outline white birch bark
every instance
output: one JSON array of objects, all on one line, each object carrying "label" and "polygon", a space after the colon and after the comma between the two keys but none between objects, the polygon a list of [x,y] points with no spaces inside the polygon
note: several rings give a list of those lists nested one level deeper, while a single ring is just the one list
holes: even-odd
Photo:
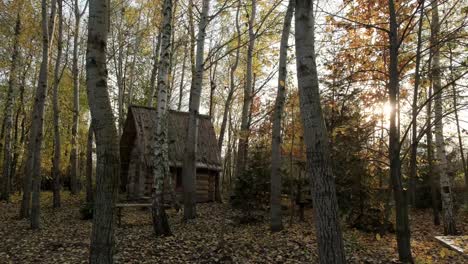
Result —
[{"label": "white birch bark", "polygon": [[445,147],[445,143],[443,129],[443,118],[442,93],[440,59],[440,46],[439,39],[440,27],[438,9],[439,2],[435,0],[431,2],[432,11],[431,32],[431,43],[432,63],[431,76],[434,95],[434,103],[435,123],[434,127],[436,150],[435,161],[438,174],[439,172],[441,193],[444,234],[447,235],[456,235],[457,233],[454,211],[453,207],[454,207],[451,181],[447,172],[448,167]]}]

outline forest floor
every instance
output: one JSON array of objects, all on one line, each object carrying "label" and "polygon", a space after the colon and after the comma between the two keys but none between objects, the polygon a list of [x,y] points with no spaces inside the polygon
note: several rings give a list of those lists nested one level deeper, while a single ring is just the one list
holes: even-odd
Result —
[{"label": "forest floor", "polygon": [[[263,222],[247,225],[234,225],[228,219],[225,229],[225,243],[222,250],[218,248],[219,237],[223,215],[227,212],[230,216],[233,212],[220,204],[199,204],[197,208],[199,217],[195,220],[184,224],[181,220],[181,215],[172,210],[168,210],[173,236],[158,238],[152,236],[151,215],[148,211],[137,209],[124,209],[121,227],[116,226],[115,263],[316,263],[317,259],[315,234],[311,210],[306,210],[306,222],[300,222],[295,218],[292,225],[286,224],[284,232],[270,233],[267,218]],[[29,228],[29,222],[25,220],[18,220],[19,196],[14,196],[11,204],[0,203],[0,263],[87,263],[90,239],[91,220],[80,220],[79,208],[85,198],[78,196],[71,196],[65,192],[62,198],[63,207],[55,210],[51,208],[52,194],[43,192],[42,197],[42,228],[38,231],[34,231]],[[466,263],[468,258],[444,247],[434,239],[434,235],[442,235],[442,226],[434,227],[431,222],[431,215],[429,211],[411,211],[412,249],[416,263]],[[348,263],[398,263],[397,259],[396,242],[394,234],[383,236],[363,232],[353,229],[344,229],[344,236]],[[465,235],[468,231],[468,214],[458,217],[460,227]]]}]

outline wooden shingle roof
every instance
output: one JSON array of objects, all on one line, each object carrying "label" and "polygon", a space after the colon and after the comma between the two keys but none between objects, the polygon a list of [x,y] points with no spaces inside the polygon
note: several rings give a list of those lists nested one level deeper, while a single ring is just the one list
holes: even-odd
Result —
[{"label": "wooden shingle roof", "polygon": [[[155,133],[156,123],[156,109],[147,107],[137,106],[130,106],[124,127],[120,145],[121,153],[121,161],[124,169],[128,167],[130,153],[134,147],[138,147],[146,157],[149,152],[149,146],[151,138]],[[221,170],[221,162],[220,155],[218,150],[216,137],[213,125],[209,116],[199,115],[199,121],[197,153],[197,168],[203,168]],[[168,139],[169,157],[170,165],[174,167],[181,167],[184,157],[188,124],[189,113],[171,110],[170,109],[168,119]]]}]

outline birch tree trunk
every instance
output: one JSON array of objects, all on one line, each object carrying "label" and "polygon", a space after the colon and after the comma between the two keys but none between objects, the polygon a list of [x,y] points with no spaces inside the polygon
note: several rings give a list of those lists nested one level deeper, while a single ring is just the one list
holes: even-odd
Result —
[{"label": "birch tree trunk", "polygon": [[202,6],[201,17],[200,19],[197,40],[197,45],[195,65],[195,73],[192,77],[192,81],[190,93],[189,108],[189,115],[186,147],[184,157],[182,175],[183,180],[184,214],[184,220],[193,219],[196,217],[196,168],[197,154],[198,132],[198,120],[204,69],[204,47],[206,35],[206,29],[208,24],[209,0],[202,0]]},{"label": "birch tree trunk", "polygon": [[19,39],[21,31],[21,11],[18,10],[16,18],[14,35],[13,40],[13,49],[11,57],[11,63],[9,76],[8,87],[5,105],[4,130],[4,142],[3,165],[3,183],[1,193],[0,200],[10,201],[10,191],[12,176],[12,168],[13,148],[12,135],[14,99],[14,92],[18,86],[17,81],[18,68],[20,52],[19,49]]},{"label": "birch tree trunk", "polygon": [[256,36],[254,32],[254,26],[256,15],[256,10],[257,0],[251,0],[251,11],[248,23],[248,33],[249,39],[247,52],[246,73],[246,83],[244,89],[244,96],[242,112],[241,119],[241,126],[239,138],[237,160],[236,177],[240,177],[246,168],[246,163],[248,147],[248,139],[250,131],[249,130],[250,126],[249,121],[251,106],[253,91],[253,54]]},{"label": "birch tree trunk", "polygon": [[58,18],[59,16],[58,25],[57,54],[55,65],[54,74],[53,97],[53,114],[54,136],[54,145],[53,168],[53,207],[58,209],[61,205],[60,192],[60,172],[61,150],[60,134],[59,123],[59,112],[58,92],[60,81],[60,66],[62,55],[63,29],[62,0],[57,0],[58,10]]},{"label": "birch tree trunk", "polygon": [[435,0],[431,4],[432,9],[431,34],[430,42],[431,46],[432,60],[431,76],[434,95],[434,102],[435,122],[434,126],[436,149],[436,167],[440,178],[440,182],[442,206],[444,233],[446,235],[455,235],[457,234],[453,205],[454,207],[451,181],[447,172],[447,162],[443,130],[443,117],[442,94],[443,92],[441,82],[440,55],[440,48],[439,37],[440,27],[438,9],[439,2]]},{"label": "birch tree trunk", "polygon": [[157,40],[157,41],[153,57],[153,65],[150,77],[150,91],[147,106],[152,108],[153,104],[153,98],[157,95],[156,92],[156,80],[158,72],[159,64],[159,57],[160,53],[161,41],[162,31],[158,33]]},{"label": "birch tree trunk", "polygon": [[[42,59],[39,76],[32,115],[32,122],[30,130],[30,135],[28,151],[28,163],[26,167],[25,176],[29,185],[24,188],[24,193],[29,192],[29,187],[32,186],[31,224],[31,229],[38,229],[40,226],[40,196],[41,174],[41,148],[43,137],[43,124],[45,105],[45,100],[47,95],[48,77],[48,54],[49,50],[48,35],[47,8],[47,0],[42,0],[41,8],[42,24]],[[29,206],[29,195],[26,197],[23,196],[24,202],[28,204],[27,209]]]},{"label": "birch tree trunk", "polygon": [[400,150],[401,146],[399,140],[399,120],[397,120],[397,113],[399,115],[398,101],[399,89],[398,51],[399,42],[398,35],[398,26],[396,16],[395,8],[393,0],[388,0],[389,10],[390,29],[389,34],[390,58],[388,72],[389,78],[389,101],[392,111],[390,111],[389,146],[390,168],[390,176],[393,188],[396,211],[396,229],[398,252],[400,261],[406,263],[412,263],[408,209],[407,200],[403,188],[401,169],[401,165]]},{"label": "birch tree trunk", "polygon": [[280,167],[281,169],[281,130],[282,114],[284,110],[285,98],[285,87],[287,75],[287,56],[288,42],[291,25],[291,21],[293,16],[295,5],[295,0],[290,0],[285,16],[283,28],[280,45],[279,70],[278,75],[278,88],[275,106],[275,111],[273,117],[272,140],[271,183],[271,216],[270,229],[275,232],[283,229],[281,205],[281,193],[282,189],[281,174]]},{"label": "birch tree trunk", "polygon": [[338,213],[338,208],[334,178],[331,166],[327,130],[323,116],[320,101],[318,76],[315,57],[314,28],[315,27],[313,1],[303,0],[297,0],[296,5],[295,33],[297,72],[299,91],[301,116],[303,124],[307,158],[307,169],[310,178],[318,244],[319,262],[323,264],[346,262]]},{"label": "birch tree trunk", "polygon": [[417,151],[418,143],[417,126],[418,104],[418,98],[420,78],[420,64],[421,56],[422,32],[424,13],[424,0],[420,3],[420,15],[418,24],[417,41],[416,59],[415,72],[415,80],[413,93],[412,112],[412,140],[410,162],[410,186],[409,191],[410,195],[409,199],[411,204],[415,207],[416,197],[417,165]]},{"label": "birch tree trunk", "polygon": [[230,68],[230,73],[229,78],[230,82],[228,95],[225,102],[222,122],[221,124],[220,133],[218,139],[218,149],[221,154],[224,138],[224,137],[228,119],[229,107],[230,109],[235,89],[235,73],[237,69],[240,55],[241,32],[240,31],[239,19],[241,3],[239,0],[236,13],[236,20],[237,46],[235,58],[233,63]]},{"label": "birch tree trunk", "polygon": [[105,0],[90,0],[89,9],[88,34],[86,64],[87,96],[91,112],[94,133],[96,141],[97,164],[96,165],[96,191],[93,215],[93,222],[91,238],[90,257],[89,262],[92,264],[100,264],[113,263],[113,253],[114,241],[113,230],[114,226],[113,215],[114,202],[117,195],[117,185],[120,167],[118,136],[111,105],[107,83],[106,51],[107,45],[107,36],[109,24],[108,12],[109,10],[109,1]]},{"label": "birch tree trunk", "polygon": [[154,178],[154,190],[152,208],[152,217],[154,233],[158,236],[167,235],[171,235],[169,223],[164,206],[164,183],[166,178],[171,177],[169,169],[167,130],[167,105],[169,82],[169,76],[171,52],[172,14],[172,0],[164,0],[163,7],[163,16],[161,42],[161,55],[160,66],[158,74],[158,87],[156,127],[156,133],[153,135],[151,155],[152,163],[152,171]]}]

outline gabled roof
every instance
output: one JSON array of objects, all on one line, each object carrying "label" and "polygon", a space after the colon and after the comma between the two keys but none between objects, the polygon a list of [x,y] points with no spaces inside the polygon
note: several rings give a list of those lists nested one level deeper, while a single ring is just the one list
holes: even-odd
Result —
[{"label": "gabled roof", "polygon": [[[138,147],[140,151],[144,151],[144,156],[147,156],[149,150],[150,138],[154,135],[156,126],[156,109],[142,106],[130,106],[128,112],[127,119],[124,126],[120,144],[121,154],[121,161],[124,169],[130,158],[130,153],[134,147]],[[221,168],[221,162],[220,155],[218,150],[216,137],[213,125],[209,116],[199,115],[199,128],[197,154],[197,167],[220,170]],[[168,131],[169,157],[170,165],[176,167],[181,167],[183,160],[185,151],[188,122],[189,113],[170,110],[168,114]]]}]

